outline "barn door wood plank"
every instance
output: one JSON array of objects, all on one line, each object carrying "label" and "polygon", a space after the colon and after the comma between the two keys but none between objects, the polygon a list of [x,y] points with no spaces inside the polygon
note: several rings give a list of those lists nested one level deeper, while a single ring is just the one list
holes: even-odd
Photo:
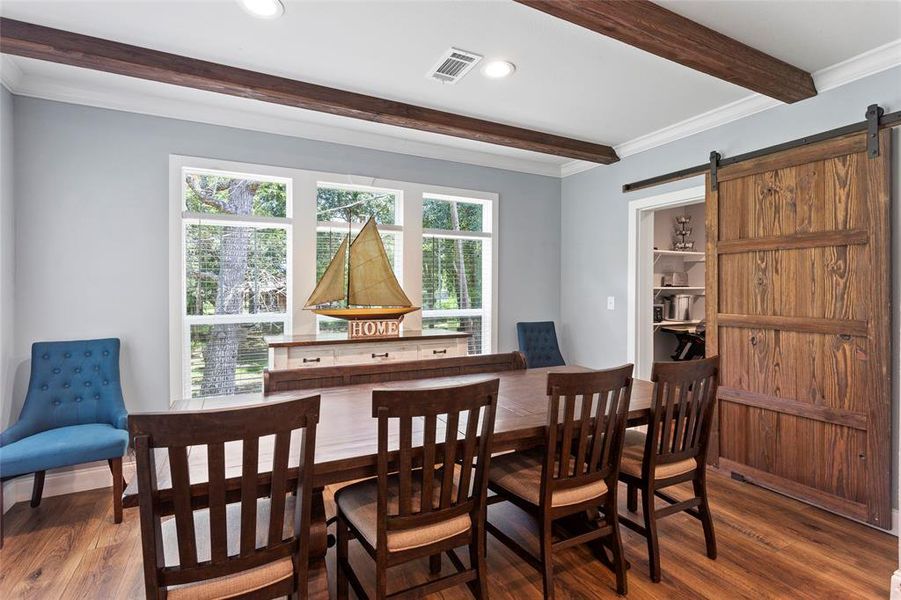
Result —
[{"label": "barn door wood plank", "polygon": [[720,354],[722,368],[716,439],[720,466],[769,487],[840,513],[890,528],[891,283],[890,278],[890,133],[880,133],[880,156],[872,160],[866,155],[864,137],[858,134],[773,154],[721,169],[718,188],[707,192],[707,262],[708,355]]}]

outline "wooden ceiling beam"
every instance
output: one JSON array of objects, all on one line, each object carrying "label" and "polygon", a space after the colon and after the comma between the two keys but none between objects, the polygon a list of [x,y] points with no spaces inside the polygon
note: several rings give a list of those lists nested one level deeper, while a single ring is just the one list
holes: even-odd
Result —
[{"label": "wooden ceiling beam", "polygon": [[790,104],[814,96],[817,92],[811,74],[647,0],[515,0],[520,3],[696,70]]},{"label": "wooden ceiling beam", "polygon": [[440,134],[541,153],[605,164],[619,160],[613,148],[603,145],[361,94],[178,55],[0,17],[0,52],[218,93]]}]

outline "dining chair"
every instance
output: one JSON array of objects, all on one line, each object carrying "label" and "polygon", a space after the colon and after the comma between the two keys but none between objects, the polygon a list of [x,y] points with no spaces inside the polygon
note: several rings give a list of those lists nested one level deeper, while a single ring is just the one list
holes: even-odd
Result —
[{"label": "dining chair", "polygon": [[[646,434],[631,429],[626,432],[620,478],[627,485],[627,507],[630,512],[637,512],[637,492],[641,490],[644,526],[624,516],[619,517],[623,525],[646,537],[648,550],[650,576],[653,582],[659,582],[661,576],[657,524],[658,519],[684,511],[701,521],[705,538],[707,555],[714,560],[717,554],[713,523],[708,502],[706,482],[707,453],[717,389],[719,357],[698,360],[654,363],[651,379],[654,383],[651,412]],[[680,501],[661,490],[688,481],[692,483],[694,497]],[[655,496],[669,503],[665,508],[655,508]]]},{"label": "dining chair", "polygon": [[541,322],[517,322],[517,333],[520,351],[526,356],[528,368],[539,368],[565,365],[558,343],[554,322],[549,320]]},{"label": "dining chair", "polygon": [[[576,373],[548,373],[548,419],[545,431],[546,446],[527,451],[510,453],[494,457],[489,472],[489,489],[497,495],[490,501],[509,501],[533,517],[538,523],[540,556],[536,557],[505,533],[499,523],[488,522],[487,530],[542,574],[545,599],[555,598],[553,551],[601,539],[609,542],[613,560],[608,560],[603,549],[603,558],[615,572],[617,593],[627,593],[626,567],[617,519],[617,479],[631,392],[633,369],[631,365],[600,371]],[[560,531],[562,539],[554,541],[554,525],[559,519],[586,512],[591,515],[589,532],[566,536]]]},{"label": "dining chair", "polygon": [[[313,465],[320,398],[314,397],[232,409],[131,415],[130,426],[136,452],[140,517],[146,597],[153,600],[274,598],[288,595],[299,599],[307,596]],[[296,489],[287,489],[293,448],[299,470]],[[272,460],[260,461],[260,444],[273,444]],[[240,477],[228,479],[226,466],[240,464]],[[158,476],[157,467],[167,465],[169,485],[162,485],[166,474]]]},{"label": "dining chair", "polygon": [[[337,508],[337,598],[347,598],[349,582],[360,599],[368,597],[349,561],[349,539],[355,539],[376,563],[375,595],[378,600],[388,597],[388,568],[428,556],[432,575],[441,574],[441,553],[446,553],[456,572],[406,589],[392,592],[389,597],[419,597],[465,583],[476,598],[487,599],[487,581],[484,543],[485,501],[499,380],[493,379],[460,386],[423,389],[373,391],[372,416],[378,420],[377,477],[353,484],[337,491],[335,497]],[[466,568],[454,550],[468,545],[470,565]],[[389,450],[389,441],[397,437],[397,450]],[[458,439],[460,429],[465,429],[462,439]]]},{"label": "dining chair", "polygon": [[[112,474],[113,519],[116,524],[122,522],[122,495],[125,485],[122,474],[122,459],[127,450],[129,438],[127,428],[128,414],[124,404],[119,370],[120,340],[116,338],[33,343],[31,354],[31,372],[24,404],[18,421],[0,434],[0,505],[2,505],[2,481],[34,473],[31,507],[40,506],[46,470],[105,460]],[[0,548],[3,544],[2,517],[0,513]]]}]

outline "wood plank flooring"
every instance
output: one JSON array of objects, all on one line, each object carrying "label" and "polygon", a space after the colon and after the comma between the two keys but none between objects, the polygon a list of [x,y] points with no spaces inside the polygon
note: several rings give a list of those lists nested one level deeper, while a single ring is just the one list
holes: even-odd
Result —
[{"label": "wood plank flooring", "polygon": [[[891,574],[897,567],[897,538],[746,483],[739,483],[714,472],[709,477],[712,506],[720,556],[715,562],[706,559],[700,523],[683,513],[660,521],[662,582],[656,585],[648,579],[645,540],[628,530],[622,530],[629,562],[629,599],[698,598],[816,598],[888,598]],[[0,554],[0,598],[119,599],[144,598],[137,509],[126,510],[123,524],[113,525],[109,490],[98,490],[45,499],[40,507],[32,510],[26,501],[15,506],[5,516],[6,543]],[[586,546],[560,551],[556,563],[558,599],[616,598],[613,576],[600,565]],[[542,598],[540,575],[489,536],[489,585],[491,599],[522,600]],[[427,561],[394,570],[392,585],[407,585],[427,578]],[[360,552],[352,552],[352,559],[364,580],[372,578],[372,563]],[[463,587],[434,596],[446,600],[472,598]],[[334,549],[329,550],[328,560],[332,591],[334,584]],[[510,526],[526,522],[510,510],[505,510]],[[624,493],[620,509],[625,510]]]}]

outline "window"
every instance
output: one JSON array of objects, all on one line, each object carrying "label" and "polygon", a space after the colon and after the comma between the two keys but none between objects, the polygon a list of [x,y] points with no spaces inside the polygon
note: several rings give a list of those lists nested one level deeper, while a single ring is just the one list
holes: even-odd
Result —
[{"label": "window", "polygon": [[[398,191],[362,186],[354,186],[319,182],[317,186],[316,195],[317,242],[316,247],[316,281],[318,282],[344,238],[350,234],[353,239],[370,217],[375,217],[390,262],[399,282],[403,285],[401,269],[402,261],[401,227],[397,216],[401,209]],[[317,327],[320,332],[347,332],[347,321],[318,315]]]},{"label": "window", "polygon": [[491,201],[469,199],[427,194],[422,201],[422,316],[423,330],[439,329],[471,332],[469,347],[470,354],[491,352],[492,228]]},{"label": "window", "polygon": [[262,386],[262,372],[268,362],[268,349],[263,337],[290,331],[291,297],[291,231],[290,227],[291,191],[290,180],[216,171],[181,169],[183,302],[182,306],[182,381],[184,397],[199,397],[260,391]]},{"label": "window", "polygon": [[303,307],[343,240],[358,233],[371,216],[376,220],[392,269],[410,300],[423,309],[406,315],[402,326],[408,330],[444,330],[472,332],[470,353],[496,352],[497,229],[498,197],[492,193],[262,165],[170,155],[170,345],[170,396],[172,400],[260,392],[263,372],[269,363],[268,336],[347,331],[346,321],[326,318]]}]

